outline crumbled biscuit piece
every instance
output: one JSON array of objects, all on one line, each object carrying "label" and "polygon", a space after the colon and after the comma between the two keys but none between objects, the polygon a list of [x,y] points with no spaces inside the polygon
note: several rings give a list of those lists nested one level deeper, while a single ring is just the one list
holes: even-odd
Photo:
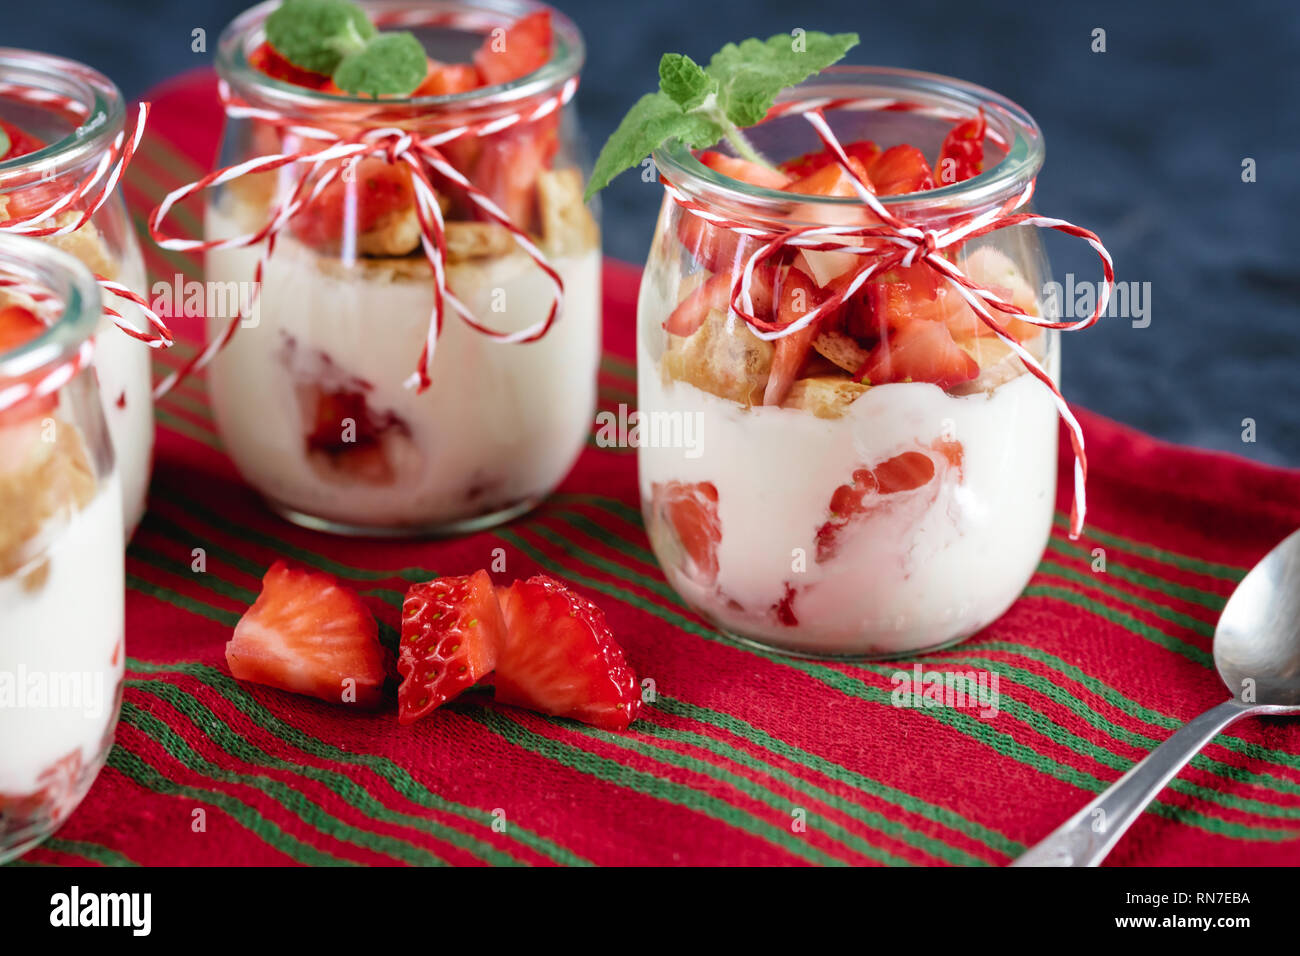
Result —
[{"label": "crumbled biscuit piece", "polygon": [[73,425],[56,420],[35,420],[4,429],[0,436],[3,449],[4,470],[0,472],[0,578],[13,574],[34,558],[31,545],[52,518],[85,508],[95,495],[95,478],[80,433]]},{"label": "crumbled biscuit piece", "polygon": [[537,182],[537,194],[542,226],[542,245],[549,254],[558,256],[581,254],[599,245],[599,230],[583,199],[583,184],[581,172],[574,167],[539,172]]},{"label": "crumbled biscuit piece", "polygon": [[414,205],[384,215],[372,229],[357,235],[357,251],[362,255],[380,257],[394,257],[408,255],[421,246],[421,229]]},{"label": "crumbled biscuit piece", "polygon": [[687,337],[669,336],[669,346],[663,357],[662,368],[666,378],[685,382],[718,396],[749,406],[761,403],[770,370],[774,348],[771,343],[758,338],[743,321],[735,320],[729,330],[726,314],[714,309],[695,333]]},{"label": "crumbled biscuit piece", "polygon": [[830,419],[842,417],[853,402],[870,388],[846,376],[819,376],[797,379],[781,406],[810,412],[817,417]]},{"label": "crumbled biscuit piece", "polygon": [[484,258],[493,258],[510,254],[519,248],[509,231],[497,223],[453,221],[445,224],[445,236],[448,264]]},{"label": "crumbled biscuit piece", "polygon": [[855,374],[864,366],[869,354],[853,338],[841,332],[835,331],[823,331],[813,341],[814,350],[840,368]]},{"label": "crumbled biscuit piece", "polygon": [[[74,256],[83,262],[92,272],[110,279],[116,278],[118,271],[118,265],[111,254],[103,237],[93,222],[87,222],[75,231],[67,234],[44,237],[46,242]],[[80,217],[80,213],[69,211],[55,217],[55,222],[61,226]]]}]

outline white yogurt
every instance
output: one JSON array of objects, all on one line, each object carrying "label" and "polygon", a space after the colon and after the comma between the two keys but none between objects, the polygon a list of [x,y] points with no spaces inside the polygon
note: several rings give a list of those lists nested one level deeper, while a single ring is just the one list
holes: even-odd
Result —
[{"label": "white yogurt", "polygon": [[[431,372],[432,386],[421,395],[403,384],[414,372],[433,305],[431,277],[376,281],[321,270],[314,252],[283,234],[265,273],[256,328],[241,328],[210,368],[209,387],[222,440],[246,480],[276,504],[355,527],[430,529],[537,500],[560,482],[574,463],[592,426],[599,355],[600,255],[596,248],[578,257],[551,260],[565,281],[565,307],[553,328],[541,341],[523,345],[495,342],[469,328],[449,309]],[[307,454],[296,386],[327,368],[329,376],[368,383],[367,403],[375,413],[395,415],[406,427],[389,433],[384,446],[397,477],[389,484],[371,484],[325,476]],[[551,284],[528,257],[513,255],[449,269],[449,287],[485,324],[510,332],[542,320],[551,300]],[[258,248],[210,251],[206,276],[214,282],[250,282],[259,253]],[[208,237],[234,235],[240,228],[216,210],[208,210]],[[209,335],[217,334],[227,320],[210,319]],[[294,359],[286,367],[285,348],[291,341]]]},{"label": "white yogurt", "polygon": [[[657,363],[641,345],[638,361],[639,409],[700,416],[699,449],[644,447],[639,450],[640,490],[652,541],[666,533],[651,511],[654,485],[666,482],[712,482],[717,488],[721,531],[716,582],[694,580],[656,547],[670,583],[688,601],[726,631],[801,653],[853,656],[900,654],[969,636],[1001,615],[1022,591],[1039,561],[1051,528],[1057,463],[1057,414],[1050,391],[1026,373],[987,394],[952,396],[925,382],[873,387],[853,403],[841,419],[821,419],[801,410],[762,406],[747,409],[682,382],[663,382]],[[945,439],[959,441],[963,450],[961,469],[940,467],[937,479],[839,532],[835,554],[819,565],[817,532],[828,521],[830,501],[838,486],[850,483],[853,471]],[[793,588],[789,605],[798,625],[782,624],[774,609]]]},{"label": "white yogurt", "polygon": [[102,482],[92,501],[57,531],[45,556],[44,580],[34,585],[23,572],[0,578],[0,796],[19,797],[35,794],[45,786],[41,775],[70,754],[78,753],[83,772],[97,766],[117,717],[117,697],[124,671],[124,543],[119,482],[114,474]]}]

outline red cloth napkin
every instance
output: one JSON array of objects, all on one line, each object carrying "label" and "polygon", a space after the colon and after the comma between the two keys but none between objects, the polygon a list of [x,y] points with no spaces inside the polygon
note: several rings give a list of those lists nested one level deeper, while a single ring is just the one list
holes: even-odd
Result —
[{"label": "red cloth napkin", "polygon": [[[1070,543],[1061,513],[1044,561],[1025,595],[1001,620],[962,646],[920,659],[927,669],[997,671],[1001,709],[988,720],[967,709],[897,709],[889,700],[896,664],[828,664],[784,658],[729,644],[672,596],[649,553],[638,512],[634,454],[590,446],[560,491],[536,512],[501,529],[451,541],[356,541],[308,532],[275,519],[240,481],[219,445],[201,380],[162,401],[151,510],[130,548],[127,614],[128,681],[116,748],[87,800],[53,839],[29,855],[31,861],[166,864],[301,863],[1002,864],[1043,836],[1184,722],[1226,697],[1209,657],[1213,625],[1227,596],[1246,569],[1300,522],[1300,475],[1227,456],[1174,447],[1082,411],[1091,464],[1087,537]],[[613,734],[496,705],[477,693],[408,728],[392,712],[358,717],[313,700],[231,680],[222,648],[270,562],[280,557],[333,572],[359,589],[380,620],[395,628],[401,595],[412,580],[482,568],[495,548],[506,549],[509,578],[543,571],[566,579],[601,604],[639,673],[655,680],[659,700],[628,734]],[[1238,725],[1216,740],[1156,801],[1109,858],[1116,864],[1300,863],[1300,723],[1259,720]],[[157,92],[152,127],[123,187],[139,221],[166,191],[210,169],[222,120],[207,74],[183,78]],[[605,270],[605,360],[600,375],[602,408],[634,403],[633,332],[638,269],[611,262]],[[192,259],[163,253],[142,239],[155,278],[200,274]],[[192,353],[200,330],[181,324],[182,345],[159,361],[170,368]],[[1058,507],[1068,509],[1069,473],[1063,469]],[[195,547],[206,552],[206,572],[191,570]]]}]

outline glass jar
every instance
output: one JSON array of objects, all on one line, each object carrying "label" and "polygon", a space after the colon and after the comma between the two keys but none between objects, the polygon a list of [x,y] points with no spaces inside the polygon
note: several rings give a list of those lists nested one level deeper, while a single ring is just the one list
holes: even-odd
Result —
[{"label": "glass jar", "polygon": [[[454,533],[489,526],[526,511],[555,488],[574,464],[592,425],[600,344],[600,250],[596,220],[583,202],[577,120],[571,103],[543,117],[487,135],[464,136],[439,147],[448,162],[493,199],[530,238],[563,281],[563,305],[553,326],[535,341],[502,342],[472,327],[448,304],[424,389],[412,388],[435,308],[435,274],[423,248],[409,168],[400,158],[368,155],[356,165],[326,162],[314,176],[336,176],[317,196],[308,181],[304,208],[280,229],[263,271],[256,306],[243,320],[209,319],[210,338],[236,330],[210,367],[209,386],[220,436],[243,477],[284,517],[309,527],[355,534]],[[236,101],[284,120],[231,113],[221,152],[221,167],[276,153],[319,149],[286,124],[308,125],[344,139],[382,128],[422,137],[515,114],[527,115],[573,86],[584,55],[581,36],[569,19],[552,10],[554,40],[550,62],[520,80],[461,93],[378,100],[319,92],[271,78],[248,62],[264,41],[263,21],[276,4],[262,4],[237,18],[221,37],[216,65]],[[430,175],[445,224],[445,287],[482,324],[502,333],[520,333],[545,321],[554,296],[551,280],[505,227],[486,218],[454,183],[435,173]],[[492,30],[542,6],[509,2],[485,6],[407,1],[362,4],[381,28],[392,22],[415,33],[435,60],[462,61]],[[209,242],[258,231],[292,192],[306,167],[295,164],[239,177],[209,193],[205,233]],[[206,275],[213,283],[250,283],[264,245],[210,249]]]},{"label": "glass jar", "polygon": [[[767,341],[728,309],[733,270],[742,270],[759,243],[696,217],[666,192],[639,297],[637,364],[642,431],[692,439],[644,443],[638,453],[641,502],[650,541],[669,582],[690,605],[731,636],[799,655],[859,658],[897,656],[960,641],[997,619],[1021,593],[1045,550],[1055,502],[1058,421],[1054,395],[942,280],[922,264],[903,265],[877,276],[802,334]],[[825,116],[842,145],[869,138],[882,148],[908,142],[932,158],[957,117],[987,116],[991,154],[976,177],[928,191],[879,198],[902,221],[935,231],[1017,200],[1042,165],[1043,139],[1030,115],[989,90],[947,78],[889,69],[843,67],[814,77],[782,99],[878,99],[878,108],[836,109]],[[710,169],[680,144],[668,144],[653,155],[662,179],[707,213],[775,232],[799,226],[879,224],[852,191],[810,197],[753,186]],[[970,279],[1031,313],[1040,315],[1046,263],[1038,230],[1012,225],[944,252]],[[806,295],[809,309],[866,262],[856,254],[785,246],[753,274],[754,316],[787,326],[787,305]],[[809,122],[788,113],[748,131],[759,152],[780,161],[822,148]],[[996,313],[1054,381],[1058,367],[1058,333]],[[881,109],[886,102],[912,103],[919,109]]]},{"label": "glass jar", "polygon": [[24,276],[49,296],[43,306],[11,289],[0,289],[0,445],[0,862],[17,855],[51,833],[81,801],[107,757],[117,719],[124,668],[124,539],[119,481],[94,371],[85,352],[101,321],[100,290],[92,275],[72,256],[33,239],[0,235],[0,277]]},{"label": "glass jar", "polygon": [[[6,231],[5,221],[34,215],[72,193],[96,169],[125,123],[123,95],[107,77],[77,62],[37,52],[3,49],[0,56],[0,120],[35,139],[33,151],[0,161],[0,232]],[[106,314],[99,323],[95,353],[104,411],[118,460],[128,538],[144,514],[152,462],[154,435],[150,348],[146,343],[123,333]],[[144,297],[148,294],[143,258],[119,191],[114,193],[84,224],[71,233],[42,238],[79,258],[93,273],[118,282]],[[105,293],[105,300],[130,325],[146,333],[151,328],[136,305]],[[62,225],[76,220],[96,195],[93,191],[87,198],[70,204],[41,225]]]}]

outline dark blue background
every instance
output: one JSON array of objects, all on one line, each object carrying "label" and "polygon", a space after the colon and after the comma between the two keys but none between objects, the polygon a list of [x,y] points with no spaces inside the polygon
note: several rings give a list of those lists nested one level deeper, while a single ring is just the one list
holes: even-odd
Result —
[{"label": "dark blue background", "polygon": [[[1300,92],[1300,7],[1289,2],[1063,4],[1044,1],[870,4],[861,0],[811,0],[801,3],[682,0],[626,3],[558,0],[587,34],[589,57],[579,101],[589,139],[598,146],[637,96],[655,86],[658,55],[671,49],[704,60],[723,42],[800,28],[860,32],[864,42],[848,59],[947,73],[991,87],[1027,107],[1045,130],[1049,153],[1037,196],[1038,210],[1093,228],[1107,241],[1121,280],[1151,283],[1151,326],[1138,330],[1121,318],[1065,340],[1064,388],[1071,400],[1171,440],[1233,451],[1263,461],[1300,467],[1300,343],[1296,305],[1300,297],[1299,189],[1300,127],[1295,99]],[[210,50],[222,26],[249,3],[212,0],[203,4],[50,0],[8,9],[3,43],[71,55],[106,71],[133,97],[164,78],[209,60],[191,51],[191,29],[207,29]],[[607,252],[635,262],[645,257],[659,200],[658,188],[626,175],[606,192],[604,218]],[[1082,245],[1063,240],[1049,245],[1057,277],[1095,278],[1096,262]],[[1247,156],[1257,161],[1258,182],[1242,183],[1240,165]],[[1107,53],[1091,53],[1092,30],[1106,29]],[[1242,443],[1244,418],[1257,421],[1258,443]]]}]

